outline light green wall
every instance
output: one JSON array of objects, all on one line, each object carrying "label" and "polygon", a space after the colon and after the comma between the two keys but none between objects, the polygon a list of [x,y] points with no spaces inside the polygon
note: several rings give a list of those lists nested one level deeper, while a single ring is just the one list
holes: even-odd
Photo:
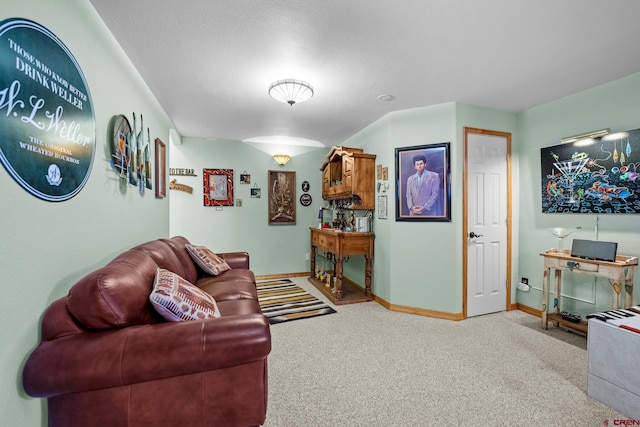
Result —
[{"label": "light green wall", "polygon": [[[518,217],[520,246],[518,262],[518,277],[527,277],[535,288],[527,293],[517,292],[517,301],[539,310],[541,303],[541,291],[543,274],[541,253],[550,248],[557,246],[557,240],[547,229],[551,227],[583,227],[564,240],[564,248],[570,248],[573,238],[596,239],[595,228],[597,216],[593,214],[541,214],[541,195],[540,148],[558,144],[563,137],[609,127],[614,132],[640,128],[640,74],[635,74],[525,111],[519,115],[520,143],[516,145],[516,156],[520,165],[519,177],[520,213]],[[595,280],[590,275],[576,274],[564,274],[563,293],[569,296],[564,298],[564,309],[585,314],[610,308],[612,303],[611,287],[606,280]],[[618,242],[618,254],[640,256],[640,215],[599,215],[598,240]],[[635,302],[639,301],[636,291]],[[635,284],[639,281],[636,274]]]},{"label": "light green wall", "polygon": [[[392,112],[346,141],[344,145],[361,147],[378,156],[375,162],[389,167],[389,217],[385,220],[375,218],[374,230],[376,234],[373,285],[374,293],[391,304],[455,314],[462,313],[462,251],[465,240],[462,234],[463,222],[462,183],[463,165],[463,127],[467,126],[516,133],[516,114],[453,103]],[[438,143],[451,142],[451,161],[452,221],[447,223],[437,222],[395,222],[396,191],[395,148]]]},{"label": "light green wall", "polygon": [[93,103],[97,128],[94,164],[88,182],[79,194],[65,202],[51,203],[36,198],[25,191],[9,176],[4,167],[0,167],[0,197],[1,201],[0,244],[3,295],[0,299],[0,402],[1,425],[9,426],[46,426],[46,401],[26,396],[22,388],[21,375],[24,362],[40,339],[40,319],[45,308],[54,300],[66,294],[70,286],[87,273],[103,265],[121,251],[146,240],[169,235],[169,200],[156,200],[152,192],[141,197],[134,187],[122,186],[108,163],[107,143],[108,124],[112,116],[123,113],[130,117],[132,112],[144,115],[144,124],[150,128],[152,138],[159,137],[168,140],[170,122],[88,2],[84,0],[46,1],[38,0],[4,0],[0,11],[2,20],[11,17],[29,18],[45,26],[58,36],[74,55],[85,75]]},{"label": "light green wall", "polygon": [[[114,114],[143,114],[153,136],[168,142],[172,125],[87,0],[48,1],[38,0],[4,0],[0,19],[22,16],[47,26],[70,48],[85,73],[95,109],[97,128],[97,147],[93,170],[85,188],[75,197],[63,203],[47,203],[28,194],[0,167],[0,195],[3,201],[0,228],[1,269],[6,290],[0,302],[0,410],[3,425],[27,426],[46,425],[45,400],[29,398],[22,390],[21,373],[25,359],[40,338],[39,323],[44,309],[55,299],[66,294],[70,286],[87,273],[105,264],[118,253],[145,240],[179,234],[220,251],[247,250],[252,254],[252,269],[259,274],[307,271],[309,263],[303,257],[309,250],[308,227],[315,226],[321,201],[319,166],[326,156],[327,149],[299,151],[283,170],[296,170],[298,185],[304,180],[310,181],[313,203],[308,209],[298,205],[298,223],[294,226],[268,226],[266,215],[267,171],[280,169],[264,149],[254,144],[184,138],[181,144],[169,144],[169,165],[196,169],[198,178],[175,177],[195,189],[193,195],[172,190],[164,200],[156,200],[151,193],[141,197],[134,188],[121,184],[107,164],[107,124]],[[513,133],[514,233],[514,277],[526,276],[538,287],[542,278],[540,253],[556,243],[547,227],[581,225],[584,229],[572,237],[593,238],[594,215],[544,215],[540,213],[539,147],[556,144],[560,137],[604,127],[617,131],[640,128],[640,73],[524,112],[519,115],[453,103],[395,112],[380,119],[344,142],[346,146],[360,147],[378,156],[376,163],[389,167],[389,219],[375,219],[374,293],[393,304],[459,314],[462,309],[462,156],[463,126],[467,126]],[[451,141],[453,202],[451,223],[407,223],[395,221],[394,148]],[[236,198],[243,198],[243,206],[217,211],[202,204],[202,172],[204,168],[234,168]],[[600,240],[618,240],[620,253],[640,255],[638,216],[600,216]],[[595,304],[575,303],[576,309],[586,313],[608,307],[611,301],[609,284],[597,282]],[[526,294],[517,291],[517,301],[538,309],[541,294],[534,290]],[[567,291],[589,300],[589,287],[567,287]],[[261,199],[250,199],[249,190],[256,182],[264,192]],[[239,173],[246,170],[253,178],[250,186],[239,185]],[[357,276],[358,260],[344,267]]]},{"label": "light green wall", "polygon": [[[324,205],[321,195],[321,176],[320,167],[328,152],[326,148],[311,149],[292,156],[291,161],[280,167],[260,145],[234,141],[182,138],[182,144],[171,144],[171,168],[193,168],[198,177],[173,176],[178,182],[193,187],[193,194],[172,190],[170,227],[171,235],[183,235],[194,243],[206,246],[217,252],[246,251],[250,254],[251,267],[256,275],[303,272],[309,270],[309,264],[304,255],[310,252],[309,227],[317,227],[319,206]],[[295,225],[269,225],[267,216],[268,190],[268,170],[296,171],[296,192],[297,216]],[[203,206],[203,168],[212,169],[232,169],[234,173],[234,199],[242,198],[242,206],[216,208]],[[311,206],[304,207],[297,201],[302,193],[301,184],[305,180],[310,183]],[[262,198],[250,198],[250,190],[256,184],[261,190]],[[251,184],[240,184],[240,174],[245,172],[251,175]],[[278,150],[293,154],[294,147],[279,147]],[[273,146],[266,146],[264,148],[274,150]]]}]

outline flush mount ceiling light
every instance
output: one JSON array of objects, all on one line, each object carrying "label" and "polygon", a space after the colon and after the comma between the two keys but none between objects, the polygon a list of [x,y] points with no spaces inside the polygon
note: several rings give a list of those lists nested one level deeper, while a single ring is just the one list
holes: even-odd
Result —
[{"label": "flush mount ceiling light", "polygon": [[279,165],[283,165],[287,163],[291,158],[289,155],[285,154],[275,154],[272,157]]},{"label": "flush mount ceiling light", "polygon": [[268,92],[271,97],[276,100],[285,103],[287,103],[292,106],[297,103],[310,99],[314,94],[313,87],[308,83],[300,80],[288,79],[280,80],[273,83],[269,86]]}]

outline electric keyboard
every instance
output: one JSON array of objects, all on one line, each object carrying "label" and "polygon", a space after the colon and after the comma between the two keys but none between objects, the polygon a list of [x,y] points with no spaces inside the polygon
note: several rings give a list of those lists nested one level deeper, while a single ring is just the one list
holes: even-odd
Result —
[{"label": "electric keyboard", "polygon": [[615,309],[592,314],[586,316],[587,319],[596,319],[604,322],[640,333],[640,305],[622,309]]}]

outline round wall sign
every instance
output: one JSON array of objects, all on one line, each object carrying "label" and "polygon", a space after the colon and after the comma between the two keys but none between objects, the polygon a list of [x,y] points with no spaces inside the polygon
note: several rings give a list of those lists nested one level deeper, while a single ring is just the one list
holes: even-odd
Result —
[{"label": "round wall sign", "polygon": [[312,197],[308,194],[302,194],[300,197],[300,202],[303,206],[307,206],[311,205],[312,201]]},{"label": "round wall sign", "polygon": [[90,174],[94,157],[96,134],[95,118],[90,93],[81,69],[70,51],[54,34],[44,27],[32,21],[18,18],[0,21],[0,160],[8,172],[23,188],[36,197],[49,201],[64,201],[76,195],[86,183]]}]

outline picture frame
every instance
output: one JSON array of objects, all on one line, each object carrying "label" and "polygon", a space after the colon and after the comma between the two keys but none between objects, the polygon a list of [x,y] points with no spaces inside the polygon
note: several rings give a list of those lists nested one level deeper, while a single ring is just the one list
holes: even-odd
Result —
[{"label": "picture frame", "polygon": [[240,184],[250,184],[251,182],[251,175],[245,172],[245,173],[240,174]]},{"label": "picture frame", "polygon": [[166,184],[167,180],[166,173],[167,168],[166,159],[166,145],[161,139],[157,138],[155,140],[155,168],[156,172],[155,177],[155,192],[156,198],[166,198]]},{"label": "picture frame", "polygon": [[234,201],[233,192],[233,169],[203,169],[203,184],[204,206],[233,206]]},{"label": "picture frame", "polygon": [[296,225],[296,207],[297,203],[296,192],[296,171],[268,170],[268,223],[271,225]]},{"label": "picture frame", "polygon": [[[451,222],[451,207],[450,142],[440,143],[399,148],[395,148],[396,176],[396,221],[414,221]],[[422,182],[417,179],[419,169],[423,169]],[[429,172],[425,177],[424,172]]]}]

